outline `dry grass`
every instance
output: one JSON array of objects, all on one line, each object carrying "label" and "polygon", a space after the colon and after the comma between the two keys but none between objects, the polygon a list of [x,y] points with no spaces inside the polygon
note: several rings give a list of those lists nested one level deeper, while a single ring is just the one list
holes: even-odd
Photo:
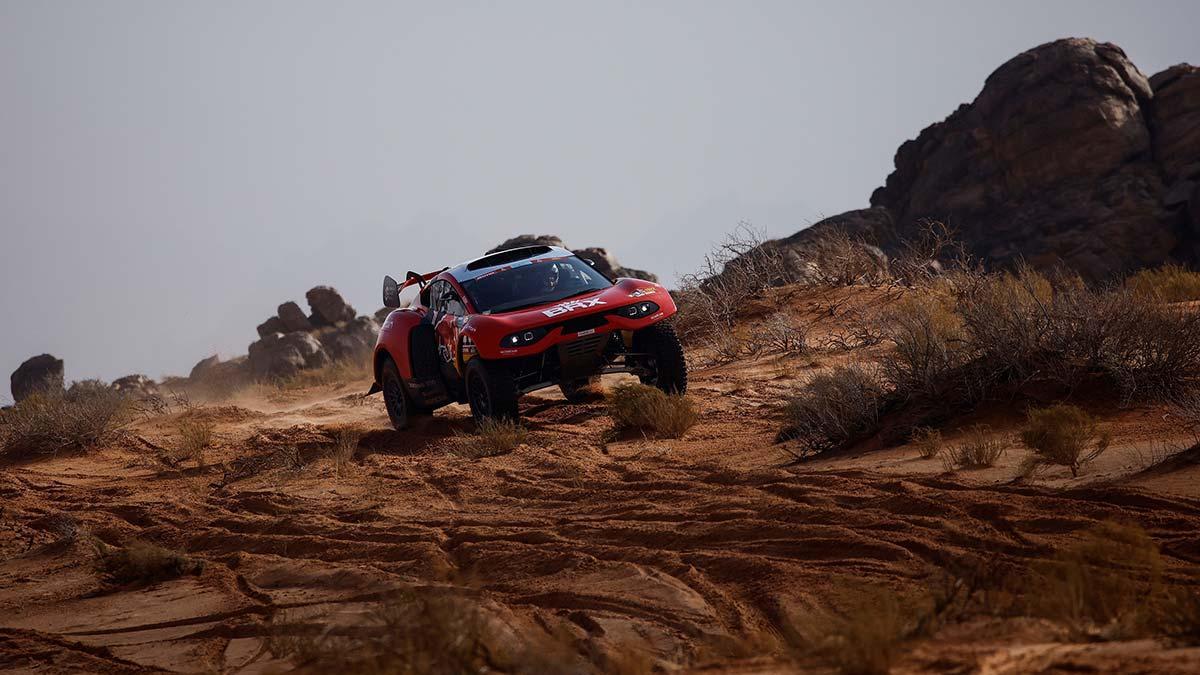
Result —
[{"label": "dry grass", "polygon": [[917,427],[913,432],[911,439],[911,443],[916,446],[920,457],[924,459],[932,459],[938,456],[942,452],[944,443],[941,432],[938,430],[926,427]]},{"label": "dry grass", "polygon": [[529,439],[529,433],[527,429],[514,421],[506,419],[490,419],[477,424],[474,435],[456,432],[448,444],[448,451],[452,454],[472,459],[477,459],[496,456],[510,453]]},{"label": "dry grass", "polygon": [[956,445],[947,447],[942,456],[944,466],[947,471],[953,471],[957,469],[973,469],[991,467],[1006,450],[1007,444],[1006,439],[994,437],[991,428],[986,425],[972,425],[966,432],[962,441]]},{"label": "dry grass", "polygon": [[1051,619],[1065,625],[1075,637],[1113,639],[1147,635],[1155,629],[1157,608],[1163,599],[1162,564],[1158,547],[1140,527],[1105,522],[1086,532],[1082,540],[1058,552],[1051,558],[1034,565],[1028,593],[1030,608],[1034,615]]},{"label": "dry grass", "polygon": [[1065,466],[1069,468],[1073,476],[1077,476],[1082,467],[1094,460],[1107,450],[1111,439],[1109,433],[1100,431],[1097,421],[1084,410],[1070,404],[1058,404],[1046,408],[1030,410],[1026,427],[1020,434],[1022,442],[1034,453],[1022,463],[1022,475],[1032,475],[1041,467],[1053,465]]},{"label": "dry grass", "polygon": [[654,387],[636,383],[625,382],[617,385],[608,393],[608,410],[617,432],[635,431],[658,438],[681,438],[698,420],[698,415],[689,397],[678,395],[669,395]]},{"label": "dry grass", "polygon": [[275,388],[285,391],[303,389],[313,387],[344,385],[371,378],[372,374],[371,354],[369,353],[360,358],[344,359],[333,361],[323,367],[301,370],[289,377],[280,380],[274,383]]},{"label": "dry grass", "polygon": [[17,458],[33,455],[88,448],[103,442],[126,421],[130,408],[128,398],[119,393],[104,388],[77,392],[74,396],[56,392],[35,393],[6,411],[0,421],[0,457]]},{"label": "dry grass", "polygon": [[844,675],[881,675],[889,672],[892,665],[901,652],[902,644],[912,629],[911,614],[896,594],[889,589],[871,584],[866,584],[843,594],[841,611],[817,609],[806,615],[793,620],[791,640],[797,644],[802,655],[813,657],[825,665]]},{"label": "dry grass", "polygon": [[111,547],[98,540],[93,540],[98,556],[98,568],[109,582],[119,584],[147,584],[177,578],[186,574],[199,574],[203,569],[204,565],[203,561],[190,558],[181,553],[164,548],[147,542],[135,541],[122,548]]},{"label": "dry grass", "polygon": [[330,452],[330,457],[333,463],[336,475],[341,478],[348,473],[353,459],[357,452],[362,433],[355,428],[345,427],[336,430],[333,447]]},{"label": "dry grass", "polygon": [[205,466],[205,451],[212,447],[215,435],[215,425],[212,421],[188,415],[184,415],[178,420],[176,428],[178,438],[175,448],[175,455],[176,461],[189,460],[199,467]]},{"label": "dry grass", "polygon": [[785,410],[786,423],[777,440],[797,440],[800,449],[796,454],[798,459],[836,449],[872,431],[879,421],[880,403],[884,392],[874,376],[858,366],[843,366],[815,376],[798,395],[788,401]]},{"label": "dry grass", "polygon": [[1200,300],[1200,273],[1178,265],[1166,265],[1161,267],[1139,271],[1128,279],[1126,283],[1136,294],[1167,302],[1175,302]]}]

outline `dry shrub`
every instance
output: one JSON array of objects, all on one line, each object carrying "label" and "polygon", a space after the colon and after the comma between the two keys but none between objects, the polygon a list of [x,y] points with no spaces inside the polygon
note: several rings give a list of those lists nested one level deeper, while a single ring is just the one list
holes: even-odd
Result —
[{"label": "dry shrub", "polygon": [[732,328],[750,299],[762,296],[766,289],[795,281],[795,274],[787,249],[766,239],[763,233],[747,223],[741,223],[706,256],[700,270],[680,278],[680,292],[675,296],[680,310],[675,321],[681,338],[688,342],[709,341]]},{"label": "dry shrub", "polygon": [[477,459],[510,453],[528,440],[529,431],[515,421],[504,419],[487,419],[477,424],[474,435],[456,432],[450,443],[450,453],[464,457]]},{"label": "dry shrub", "polygon": [[1168,589],[1165,597],[1155,611],[1155,621],[1158,634],[1187,645],[1200,645],[1200,591],[1193,587],[1176,587]]},{"label": "dry shrub", "polygon": [[845,675],[880,675],[888,672],[901,651],[902,644],[912,629],[911,613],[898,596],[891,590],[877,585],[868,584],[857,587],[853,592],[842,593],[844,607],[839,611],[817,609],[806,616],[793,619],[792,638],[802,653],[816,658],[826,665]]},{"label": "dry shrub", "polygon": [[1107,432],[1100,432],[1097,421],[1089,414],[1075,405],[1060,404],[1029,411],[1026,427],[1021,433],[1021,441],[1034,453],[1022,464],[1022,475],[1031,475],[1043,466],[1057,465],[1069,467],[1073,477],[1077,476],[1081,468],[1097,458],[1108,448],[1111,438]]},{"label": "dry shrub", "polygon": [[863,284],[874,285],[890,279],[886,256],[877,248],[839,228],[831,228],[804,245],[802,255],[806,263],[803,267],[804,280],[811,284],[823,286],[847,286]]},{"label": "dry shrub", "polygon": [[412,590],[394,594],[378,603],[361,624],[331,630],[323,620],[306,621],[282,615],[273,622],[266,648],[276,657],[289,659],[304,672],[334,672],[379,675],[457,675],[461,673],[503,672],[520,673],[587,672],[580,658],[567,644],[570,635],[541,633],[534,640],[517,643],[510,628],[488,614],[477,599],[433,591]]},{"label": "dry shrub", "polygon": [[879,420],[881,400],[884,392],[874,376],[857,365],[839,367],[814,377],[797,396],[788,401],[785,410],[785,425],[776,440],[798,440],[800,448],[797,459],[836,449],[875,430]]},{"label": "dry shrub", "polygon": [[1142,270],[1131,276],[1125,283],[1136,294],[1156,299],[1165,302],[1176,302],[1200,300],[1200,273],[1179,265],[1168,264],[1158,268]]},{"label": "dry shrub", "polygon": [[35,393],[6,411],[0,421],[0,456],[12,458],[92,447],[104,441],[126,421],[130,408],[128,397],[106,387],[76,391],[70,395],[57,391],[47,391]]},{"label": "dry shrub", "polygon": [[943,463],[946,470],[951,471],[958,469],[971,469],[991,467],[1005,451],[1007,444],[1004,438],[994,438],[990,426],[978,424],[968,428],[963,439],[959,444],[947,448],[943,454]]},{"label": "dry shrub", "polygon": [[336,429],[334,444],[330,454],[333,462],[336,475],[342,477],[348,472],[350,465],[357,451],[362,434],[358,430],[348,427]]},{"label": "dry shrub", "polygon": [[938,456],[942,452],[943,446],[943,440],[941,432],[938,430],[926,427],[919,427],[913,430],[911,441],[917,448],[920,457],[924,459],[932,459]]},{"label": "dry shrub", "polygon": [[962,317],[955,312],[954,298],[947,293],[927,288],[922,292],[904,297],[889,307],[881,321],[886,339],[895,348],[883,359],[883,369],[886,378],[894,389],[905,397],[916,396],[936,397],[955,393],[943,391],[953,384],[950,372],[961,366],[969,357],[970,351]]},{"label": "dry shrub", "polygon": [[199,574],[203,569],[204,565],[203,561],[190,558],[181,553],[164,548],[147,542],[135,541],[122,548],[111,547],[98,540],[93,540],[98,556],[98,568],[108,581],[118,584],[147,584],[177,578],[186,574]]},{"label": "dry shrub", "polygon": [[804,326],[798,323],[797,319],[786,311],[780,311],[769,316],[762,324],[757,332],[758,339],[767,351],[786,355],[803,354],[809,351],[807,343],[807,332]]},{"label": "dry shrub", "polygon": [[180,460],[191,460],[199,467],[203,467],[205,463],[204,451],[212,446],[215,434],[215,425],[212,421],[184,414],[178,421],[177,426],[178,439],[175,450],[176,457]]},{"label": "dry shrub", "polygon": [[1082,540],[1056,553],[1051,559],[1033,565],[1029,594],[1030,609],[1034,614],[1062,623],[1077,637],[1115,639],[1149,634],[1154,628],[1156,610],[1162,597],[1162,564],[1158,547],[1140,527],[1106,522],[1086,532]]},{"label": "dry shrub", "polygon": [[617,433],[632,431],[659,438],[680,438],[697,422],[699,417],[690,399],[683,395],[669,395],[655,387],[631,382],[625,382],[614,386],[608,395],[608,412],[614,423],[614,429]]}]

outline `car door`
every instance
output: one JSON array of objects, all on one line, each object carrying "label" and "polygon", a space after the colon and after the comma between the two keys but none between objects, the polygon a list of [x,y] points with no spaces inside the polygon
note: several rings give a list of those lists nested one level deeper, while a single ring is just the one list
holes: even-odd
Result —
[{"label": "car door", "polygon": [[462,390],[463,376],[459,369],[458,351],[460,330],[465,312],[465,306],[455,289],[447,283],[443,281],[437,294],[438,302],[435,310],[434,323],[443,377],[450,390]]}]

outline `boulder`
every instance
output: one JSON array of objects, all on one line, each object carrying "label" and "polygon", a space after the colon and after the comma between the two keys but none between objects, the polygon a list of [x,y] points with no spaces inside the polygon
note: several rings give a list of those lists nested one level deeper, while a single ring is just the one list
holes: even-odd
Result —
[{"label": "boulder", "polygon": [[371,317],[361,316],[340,326],[320,330],[315,334],[325,352],[334,360],[347,360],[356,359],[368,354],[374,349],[379,333],[379,324]]},{"label": "boulder", "polygon": [[270,334],[288,332],[282,320],[277,316],[273,316],[257,326],[257,332],[260,337],[265,337]]},{"label": "boulder", "polygon": [[250,345],[248,351],[248,358],[251,375],[257,380],[285,378],[293,375],[303,369],[320,367],[329,363],[330,358],[320,343],[312,334],[303,332],[277,333],[266,336]]},{"label": "boulder", "polygon": [[314,326],[330,326],[342,322],[354,320],[356,313],[354,308],[349,305],[335,289],[327,286],[318,286],[309,290],[305,296],[313,314],[308,318]]},{"label": "boulder", "polygon": [[22,363],[10,376],[10,387],[14,402],[20,402],[35,392],[46,390],[61,392],[64,386],[64,361],[48,354],[43,354],[31,358]]},{"label": "boulder", "polygon": [[783,241],[802,247],[830,228],[841,227],[894,253],[903,241],[919,239],[925,219],[948,223],[969,252],[992,264],[1007,265],[1022,259],[1044,269],[1065,264],[1090,280],[1101,280],[1177,257],[1189,250],[1190,185],[1178,181],[1196,178],[1189,172],[1200,145],[1200,81],[1193,66],[1176,66],[1148,80],[1116,45],[1072,38],[1041,45],[1009,60],[988,77],[978,97],[900,146],[895,157],[895,169],[870,198],[871,208],[834,216]]},{"label": "boulder", "polygon": [[112,382],[110,386],[111,390],[137,398],[146,398],[159,394],[159,388],[156,382],[150,378],[142,374],[132,374],[117,379]]},{"label": "boulder", "polygon": [[276,332],[308,331],[313,328],[307,316],[297,303],[290,301],[279,305],[277,315],[283,325],[283,330]]},{"label": "boulder", "polygon": [[189,380],[198,381],[204,379],[209,376],[220,362],[219,355],[213,355],[198,362],[191,370],[189,376]]}]

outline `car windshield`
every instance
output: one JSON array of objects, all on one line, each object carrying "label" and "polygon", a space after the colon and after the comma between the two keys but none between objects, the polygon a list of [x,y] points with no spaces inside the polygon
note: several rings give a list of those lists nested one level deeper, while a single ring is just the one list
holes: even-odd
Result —
[{"label": "car windshield", "polygon": [[611,282],[581,259],[573,256],[520,262],[484,274],[461,284],[479,313],[498,313],[561,300],[592,291],[611,287]]}]

